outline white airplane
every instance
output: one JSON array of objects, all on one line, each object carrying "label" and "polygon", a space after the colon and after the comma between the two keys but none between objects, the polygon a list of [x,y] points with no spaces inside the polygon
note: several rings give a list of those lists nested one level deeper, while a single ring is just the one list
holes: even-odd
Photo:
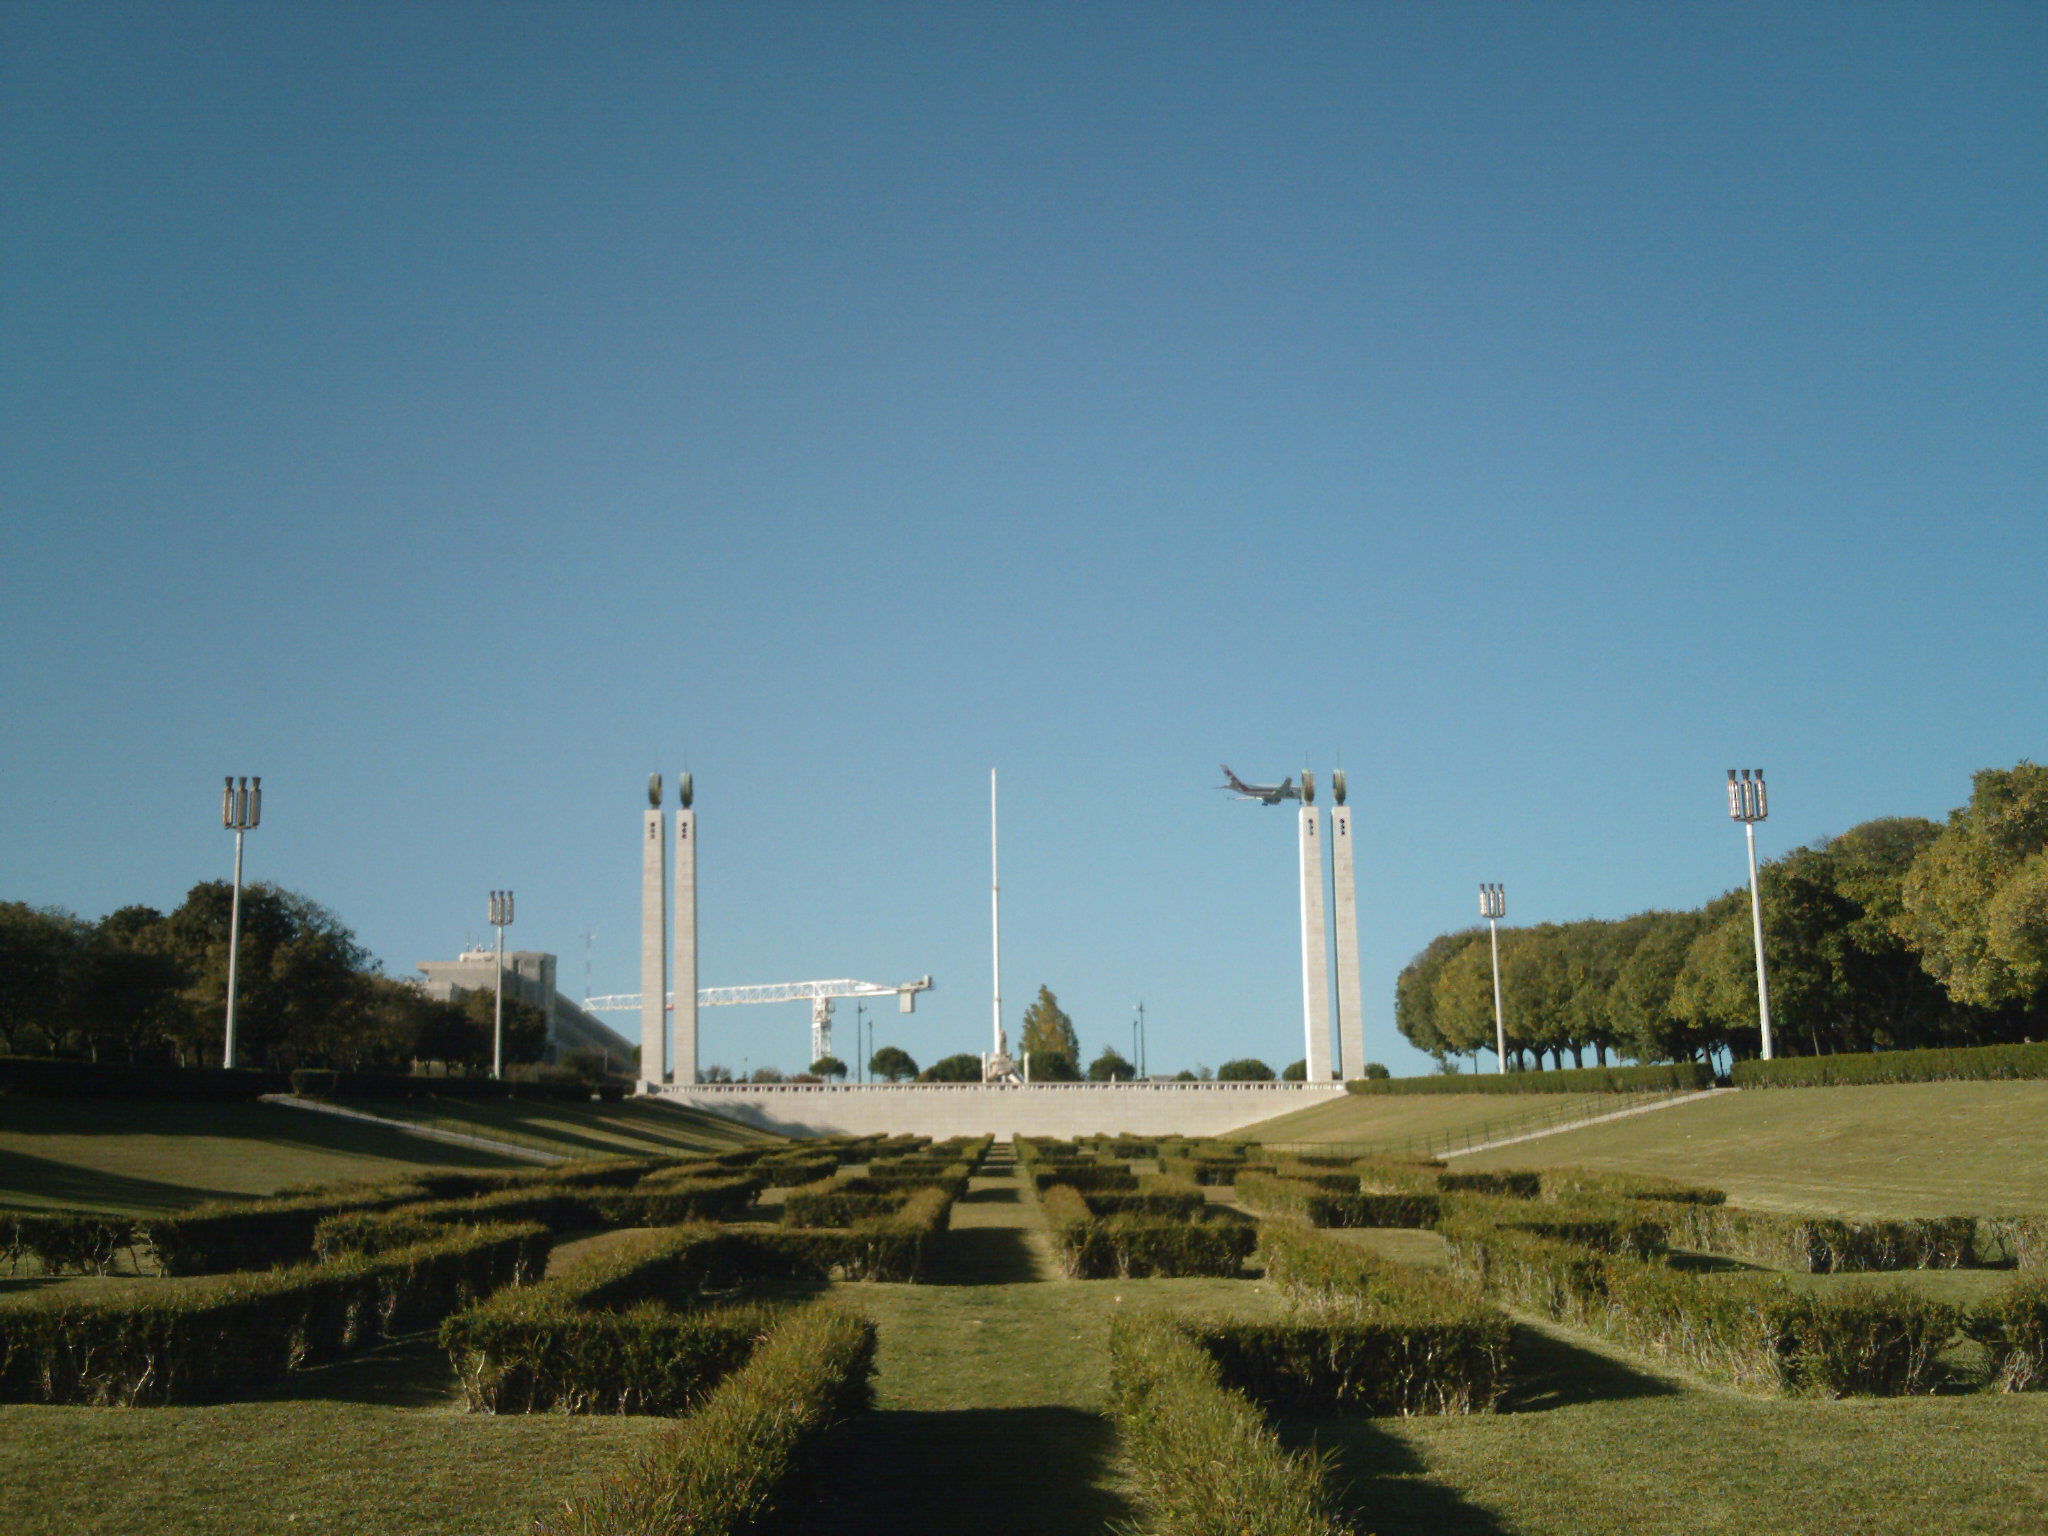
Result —
[{"label": "white airplane", "polygon": [[1284,800],[1304,798],[1302,790],[1295,787],[1291,774],[1278,785],[1248,784],[1238,779],[1226,764],[1221,766],[1227,782],[1219,788],[1229,789],[1241,797],[1253,799],[1267,805],[1275,805]]}]

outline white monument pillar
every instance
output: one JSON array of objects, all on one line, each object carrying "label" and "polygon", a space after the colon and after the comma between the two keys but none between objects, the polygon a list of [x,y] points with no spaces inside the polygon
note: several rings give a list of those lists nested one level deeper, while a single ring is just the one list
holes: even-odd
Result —
[{"label": "white monument pillar", "polygon": [[657,773],[649,780],[649,808],[643,814],[643,899],[641,961],[641,1050],[640,1077],[644,1085],[667,1082],[665,1007],[668,988],[666,929],[667,910],[666,855],[660,777]]},{"label": "white monument pillar", "polygon": [[1300,813],[1302,947],[1307,1081],[1324,1082],[1330,1081],[1330,1001],[1325,911],[1323,893],[1323,860],[1319,809],[1305,802]]},{"label": "white monument pillar", "polygon": [[1334,917],[1336,937],[1338,1028],[1341,1045],[1338,1067],[1340,1077],[1355,1078],[1363,1075],[1364,1050],[1352,824],[1349,807],[1341,801],[1330,809],[1330,834],[1334,882]]},{"label": "white monument pillar", "polygon": [[698,1081],[698,958],[696,876],[696,837],[691,774],[685,773],[680,779],[681,803],[675,822],[673,1013],[673,1081],[692,1085]]}]

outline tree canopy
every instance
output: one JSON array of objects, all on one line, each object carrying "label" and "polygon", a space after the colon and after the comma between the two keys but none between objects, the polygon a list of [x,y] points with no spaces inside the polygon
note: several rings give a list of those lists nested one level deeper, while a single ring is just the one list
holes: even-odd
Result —
[{"label": "tree canopy", "polygon": [[1051,1073],[1037,1070],[1039,1056],[1058,1056],[1064,1058],[1066,1077],[1079,1078],[1080,1047],[1072,1019],[1059,1007],[1056,997],[1047,986],[1041,984],[1036,998],[1024,1013],[1021,1048],[1032,1061],[1034,1078],[1051,1077]]},{"label": "tree canopy", "polygon": [[[1975,774],[1971,799],[1941,826],[1913,816],[1879,818],[1761,864],[1759,876],[1776,1045],[1781,1053],[1861,1051],[2038,1037],[2048,1025],[2048,769],[2024,764]],[[1748,889],[1737,887],[1687,912],[1649,911],[1623,918],[1500,929],[1500,969],[1510,1064],[1584,1065],[1587,1051],[1604,1063],[1609,1051],[1644,1061],[1745,1057],[1761,1049]],[[1456,1054],[1493,1052],[1492,958],[1486,929],[1468,928],[1435,937],[1398,975],[1395,992],[1396,1024],[1406,1038],[1444,1063]]]}]

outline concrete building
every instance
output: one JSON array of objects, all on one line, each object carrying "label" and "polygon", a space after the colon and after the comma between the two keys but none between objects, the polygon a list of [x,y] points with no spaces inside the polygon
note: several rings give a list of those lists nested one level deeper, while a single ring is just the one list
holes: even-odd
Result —
[{"label": "concrete building", "polygon": [[[524,951],[506,952],[504,981],[505,997],[542,1010],[547,1019],[547,1059],[552,1062],[568,1051],[590,1048],[608,1056],[615,1069],[624,1070],[631,1062],[632,1046],[627,1040],[557,990],[557,957],[551,953]],[[444,1001],[469,992],[491,993],[496,983],[496,953],[490,948],[464,950],[455,960],[421,962],[416,967],[423,975],[422,987],[428,996]]]}]

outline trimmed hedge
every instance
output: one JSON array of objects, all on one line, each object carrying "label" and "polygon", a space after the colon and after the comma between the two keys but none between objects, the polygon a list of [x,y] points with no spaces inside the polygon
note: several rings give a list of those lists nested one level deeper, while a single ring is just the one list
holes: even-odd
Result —
[{"label": "trimmed hedge", "polygon": [[784,1273],[806,1278],[914,1282],[921,1279],[931,1240],[948,1226],[954,1196],[944,1188],[917,1189],[895,1212],[858,1219],[844,1229],[797,1228],[741,1234],[743,1240],[775,1255]]},{"label": "trimmed hedge", "polygon": [[1696,1062],[1475,1074],[1431,1075],[1421,1077],[1347,1080],[1344,1085],[1348,1093],[1363,1095],[1410,1094],[1499,1094],[1678,1091],[1712,1088],[1714,1082],[1713,1070]]},{"label": "trimmed hedge", "polygon": [[527,1280],[544,1268],[550,1239],[537,1225],[480,1228],[371,1257],[187,1283],[141,1286],[117,1296],[70,1301],[60,1289],[0,1307],[0,1401],[128,1406],[217,1401],[274,1381],[300,1365],[319,1362],[429,1324],[492,1291]]},{"label": "trimmed hedge", "polygon": [[1811,1087],[1969,1080],[2037,1079],[2048,1077],[2048,1043],[2017,1043],[1975,1047],[1936,1048],[1738,1061],[1733,1065],[1731,1080],[1737,1088]]},{"label": "trimmed hedge", "polygon": [[1136,1214],[1189,1219],[1207,1210],[1210,1204],[1200,1189],[1182,1180],[1162,1175],[1142,1177],[1135,1191],[1102,1191],[1082,1192],[1083,1201],[1094,1215]]},{"label": "trimmed hedge", "polygon": [[1125,1457],[1148,1517],[1145,1528],[1159,1536],[1350,1536],[1329,1485],[1332,1466],[1325,1455],[1287,1452],[1252,1402],[1225,1387],[1217,1362],[1179,1327],[1155,1314],[1114,1315],[1110,1332],[1111,1410]]},{"label": "trimmed hedge", "polygon": [[1443,1193],[1478,1193],[1525,1200],[1537,1200],[1544,1192],[1542,1175],[1534,1170],[1507,1169],[1494,1171],[1442,1172],[1436,1176],[1436,1187]]},{"label": "trimmed hedge", "polygon": [[303,1262],[314,1256],[314,1234],[323,1219],[346,1212],[383,1211],[421,1200],[427,1191],[420,1183],[394,1186],[359,1186],[354,1192],[205,1204],[177,1214],[137,1218],[136,1230],[164,1274],[178,1276],[256,1270]]},{"label": "trimmed hedge", "polygon": [[1447,1232],[1455,1268],[1491,1294],[1551,1317],[1611,1335],[1626,1345],[1675,1361],[1686,1368],[1756,1390],[1826,1396],[1914,1394],[1930,1390],[1936,1381],[1935,1358],[1954,1338],[1961,1318],[1957,1308],[1903,1291],[1854,1286],[1822,1293],[1794,1291],[1779,1279],[1738,1275],[1701,1275],[1622,1255],[1600,1253],[1582,1244],[1538,1233],[1472,1223],[1455,1225]]},{"label": "trimmed hedge", "polygon": [[1977,1220],[1968,1216],[1858,1221],[1748,1210],[1724,1206],[1691,1204],[1671,1206],[1665,1220],[1679,1246],[1746,1259],[1767,1267],[1814,1273],[1863,1272],[1962,1267],[1970,1262],[1977,1232]]},{"label": "trimmed hedge", "polygon": [[1227,1380],[1269,1407],[1378,1413],[1460,1413],[1490,1410],[1509,1384],[1513,1328],[1505,1315],[1448,1278],[1403,1266],[1297,1226],[1278,1224],[1263,1231],[1261,1249],[1269,1276],[1298,1307],[1301,1317],[1279,1324],[1202,1323],[1195,1333],[1221,1365]]},{"label": "trimmed hedge", "polygon": [[875,1325],[830,1308],[814,1305],[787,1315],[741,1368],[725,1378],[697,1411],[671,1428],[631,1468],[588,1496],[570,1500],[536,1526],[537,1536],[732,1536],[761,1529],[771,1516],[792,1506],[825,1438],[869,1404],[876,1337]]},{"label": "trimmed hedge", "polygon": [[1194,1220],[1136,1214],[1095,1216],[1080,1191],[1056,1184],[1042,1192],[1041,1204],[1063,1274],[1080,1279],[1209,1276],[1236,1277],[1258,1241],[1256,1223],[1236,1212],[1216,1208]]},{"label": "trimmed hedge", "polygon": [[1991,1384],[2003,1391],[2041,1390],[2048,1387],[2048,1275],[2029,1274],[1974,1308],[1963,1324],[1966,1334],[1984,1348]]},{"label": "trimmed hedge", "polygon": [[1980,1262],[1988,1264],[2003,1263],[2021,1269],[2048,1269],[2048,1215],[1980,1218],[1977,1251]]},{"label": "trimmed hedge", "polygon": [[1243,1170],[1273,1172],[1275,1165],[1271,1162],[1248,1162],[1242,1157],[1214,1157],[1162,1153],[1157,1160],[1161,1172],[1204,1186],[1231,1186]]},{"label": "trimmed hedge", "polygon": [[431,1076],[397,1073],[350,1072],[324,1069],[299,1069],[290,1073],[289,1087],[296,1096],[325,1099],[391,1099],[440,1098],[473,1101],[504,1101],[585,1102],[595,1097],[623,1098],[625,1083],[611,1083],[601,1090],[581,1081],[496,1079],[482,1076]]},{"label": "trimmed hedge", "polygon": [[779,1218],[783,1225],[798,1227],[844,1227],[859,1221],[893,1214],[901,1209],[916,1191],[912,1186],[881,1186],[866,1178],[841,1178],[823,1180],[790,1191],[784,1200]]},{"label": "trimmed hedge", "polygon": [[193,1102],[247,1102],[286,1086],[282,1075],[253,1070],[93,1063],[58,1058],[0,1057],[0,1097],[101,1098]]},{"label": "trimmed hedge", "polygon": [[1042,1163],[1034,1167],[1031,1175],[1035,1189],[1042,1193],[1056,1186],[1069,1188],[1082,1192],[1115,1191],[1135,1191],[1138,1186],[1136,1176],[1129,1167],[1121,1163],[1103,1164],[1094,1163],[1050,1166]]},{"label": "trimmed hedge", "polygon": [[13,1274],[24,1260],[33,1261],[44,1274],[81,1273],[101,1275],[109,1273],[118,1254],[128,1252],[132,1266],[140,1271],[134,1222],[130,1219],[88,1212],[55,1211],[47,1212],[0,1212],[0,1250]]},{"label": "trimmed hedge", "polygon": [[1238,1177],[1235,1188],[1242,1202],[1261,1213],[1293,1217],[1316,1227],[1376,1227],[1433,1228],[1440,1217],[1440,1202],[1436,1194],[1362,1191],[1356,1188],[1332,1190],[1312,1181],[1247,1171]]},{"label": "trimmed hedge", "polygon": [[468,1199],[415,1203],[384,1210],[346,1212],[320,1220],[313,1233],[313,1250],[324,1258],[347,1252],[374,1253],[414,1240],[428,1232],[508,1220],[538,1222],[557,1235],[575,1231],[629,1227],[667,1227],[696,1222],[726,1220],[743,1214],[758,1193],[760,1180],[750,1174],[622,1190],[565,1188],[546,1185],[513,1188]]}]

